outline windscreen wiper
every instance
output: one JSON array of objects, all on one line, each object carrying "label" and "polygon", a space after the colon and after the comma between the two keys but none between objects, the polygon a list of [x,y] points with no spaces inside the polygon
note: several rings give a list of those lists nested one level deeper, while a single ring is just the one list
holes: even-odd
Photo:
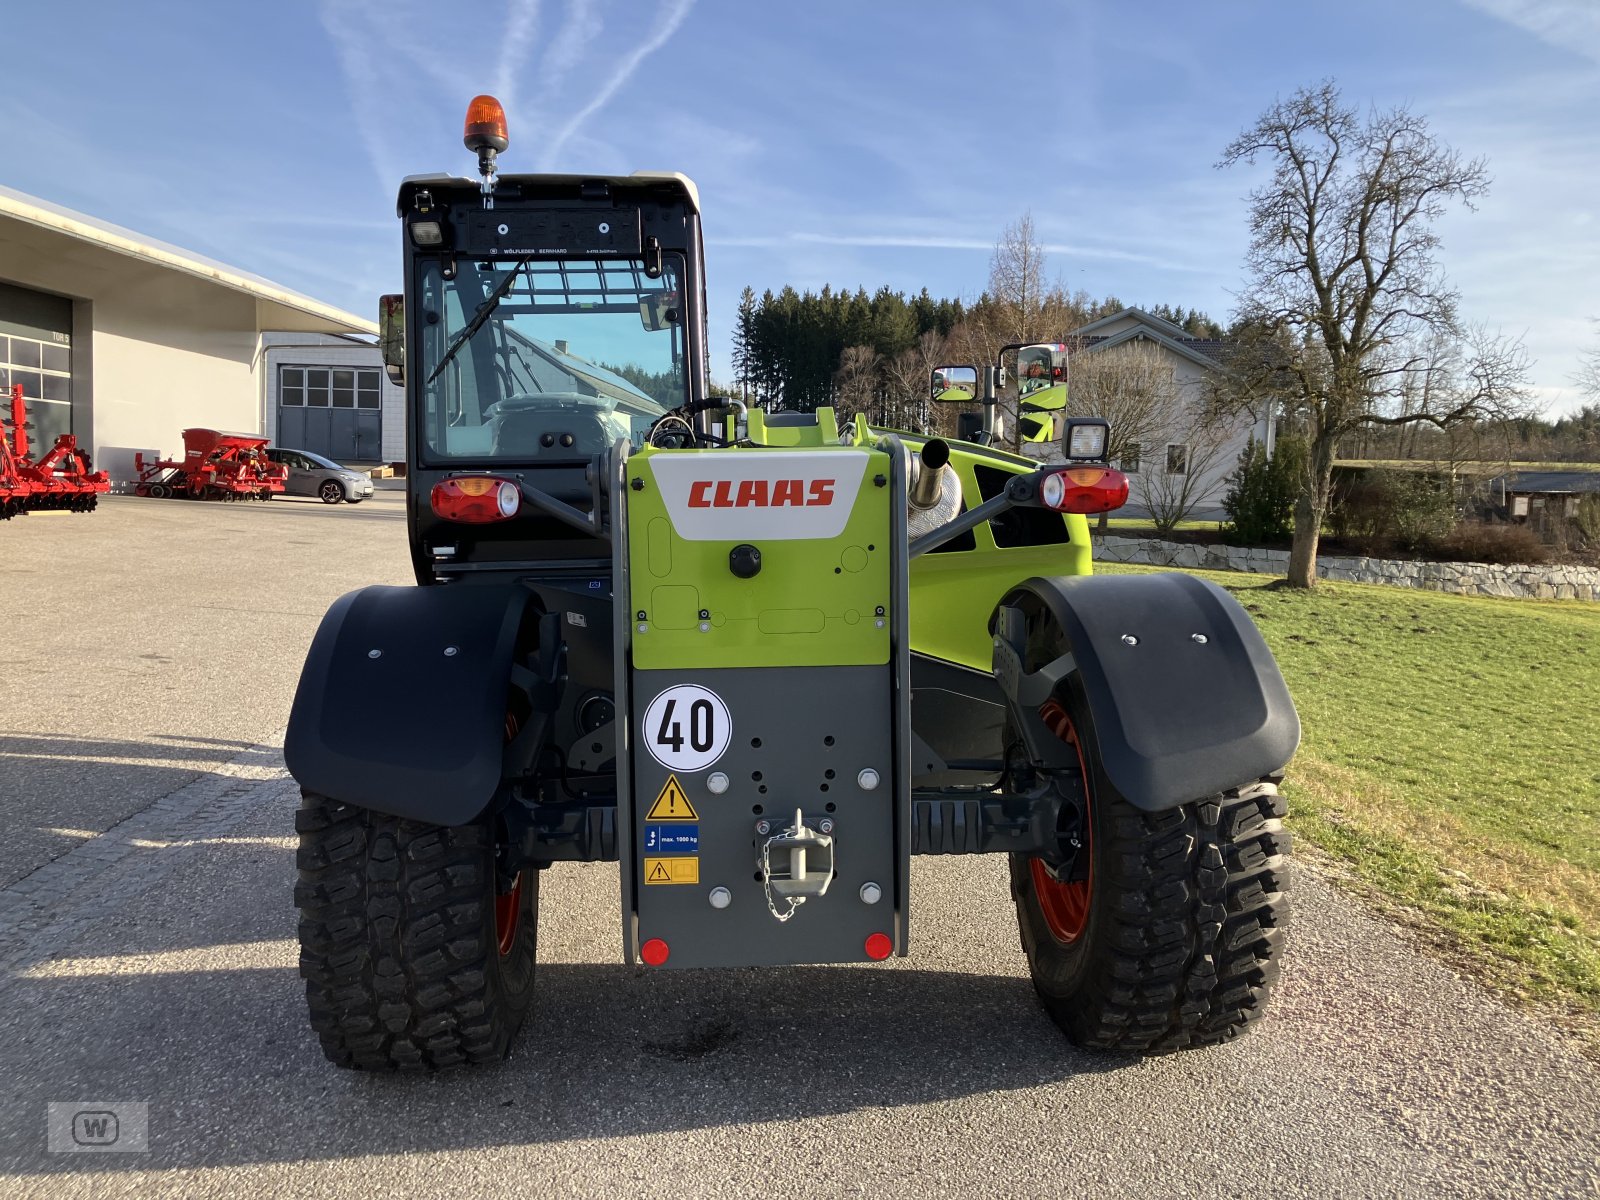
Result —
[{"label": "windscreen wiper", "polygon": [[431,384],[442,372],[463,346],[482,326],[511,288],[518,275],[529,263],[530,259],[526,257],[517,261],[503,280],[480,305],[468,323],[451,342],[441,360],[425,382]]}]

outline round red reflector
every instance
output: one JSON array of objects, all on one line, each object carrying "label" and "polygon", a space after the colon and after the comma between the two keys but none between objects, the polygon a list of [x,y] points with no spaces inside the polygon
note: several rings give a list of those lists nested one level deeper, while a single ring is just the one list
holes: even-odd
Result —
[{"label": "round red reflector", "polygon": [[659,938],[653,938],[644,942],[640,949],[641,958],[647,965],[658,967],[665,964],[669,956],[669,948],[666,942]]},{"label": "round red reflector", "polygon": [[469,150],[478,151],[491,148],[497,152],[503,152],[509,143],[504,108],[495,97],[488,95],[478,95],[469,103],[464,125],[464,143]]},{"label": "round red reflector", "polygon": [[893,951],[893,944],[888,935],[880,932],[869,935],[865,942],[865,952],[868,958],[874,961],[880,961],[887,958]]}]

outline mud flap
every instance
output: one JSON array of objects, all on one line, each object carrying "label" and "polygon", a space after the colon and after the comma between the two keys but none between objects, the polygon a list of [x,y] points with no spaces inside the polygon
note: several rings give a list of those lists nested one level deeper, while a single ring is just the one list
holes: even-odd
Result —
[{"label": "mud flap", "polygon": [[458,825],[475,820],[494,796],[502,781],[508,690],[515,661],[538,641],[531,592],[518,585],[456,585],[440,587],[369,587],[342,597],[327,613],[313,641],[294,701],[284,748],[289,771],[305,789],[351,804],[433,824]]},{"label": "mud flap", "polygon": [[992,618],[996,674],[1029,747],[1048,756],[1048,746],[1031,746],[1042,727],[1036,711],[1058,685],[1080,689],[1093,715],[1101,762],[1108,778],[1131,804],[1151,812],[1168,809],[1281,771],[1299,745],[1300,725],[1285,683],[1261,635],[1240,605],[1222,588],[1189,574],[1033,578],[1008,593]]}]

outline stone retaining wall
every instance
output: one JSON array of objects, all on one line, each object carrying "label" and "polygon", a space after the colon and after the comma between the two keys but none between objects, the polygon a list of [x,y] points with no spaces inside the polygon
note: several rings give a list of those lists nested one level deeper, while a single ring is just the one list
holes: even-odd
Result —
[{"label": "stone retaining wall", "polygon": [[[1600,600],[1600,569],[1565,565],[1498,565],[1471,563],[1402,561],[1357,557],[1318,556],[1318,574],[1321,579],[1411,587],[1462,594],[1553,599]],[[1094,539],[1094,559],[1102,561],[1285,575],[1288,570],[1288,551],[1099,536]]]}]

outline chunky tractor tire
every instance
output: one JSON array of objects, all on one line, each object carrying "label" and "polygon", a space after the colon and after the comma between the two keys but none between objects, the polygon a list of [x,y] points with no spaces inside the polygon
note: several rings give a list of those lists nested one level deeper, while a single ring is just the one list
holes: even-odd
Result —
[{"label": "chunky tractor tire", "polygon": [[1060,734],[1079,745],[1088,783],[1091,866],[1086,880],[1058,883],[1033,856],[1011,855],[1011,882],[1022,942],[1036,990],[1048,1014],[1074,1043],[1085,1048],[1152,1055],[1229,1041],[1259,1017],[1278,972],[1288,908],[1285,886],[1289,838],[1281,826],[1286,807],[1273,780],[1258,781],[1160,813],[1141,812],[1115,791],[1101,772],[1085,707],[1070,700],[1062,707],[1051,701],[1043,715]]},{"label": "chunky tractor tire", "polygon": [[510,891],[497,894],[492,824],[446,827],[401,820],[306,793],[297,815],[299,880],[294,895],[299,910],[300,972],[305,981],[311,1024],[327,1057],[336,1065],[361,1070],[427,1069],[503,1059],[531,1004],[535,971],[539,872],[525,871]]}]

